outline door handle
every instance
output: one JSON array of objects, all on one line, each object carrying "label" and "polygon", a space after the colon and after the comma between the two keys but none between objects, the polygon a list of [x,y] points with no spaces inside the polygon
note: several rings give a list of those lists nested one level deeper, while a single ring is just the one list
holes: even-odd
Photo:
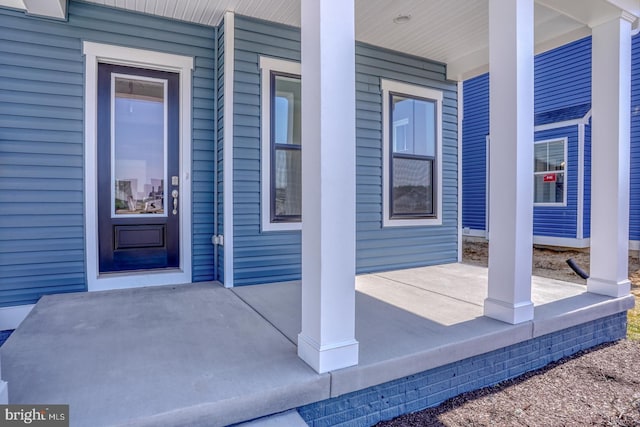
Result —
[{"label": "door handle", "polygon": [[173,215],[177,215],[178,211],[177,212],[178,204],[178,198],[179,194],[178,190],[174,189],[171,194],[173,198],[173,212],[172,210]]}]

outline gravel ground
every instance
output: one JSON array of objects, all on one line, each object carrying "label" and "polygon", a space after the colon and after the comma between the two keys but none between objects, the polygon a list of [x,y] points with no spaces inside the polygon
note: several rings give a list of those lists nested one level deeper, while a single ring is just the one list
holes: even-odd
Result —
[{"label": "gravel ground", "polygon": [[[447,401],[439,406],[399,417],[390,421],[379,423],[379,427],[438,426],[588,426],[640,426],[640,376],[635,371],[640,364],[640,341],[623,340],[616,343],[601,346],[551,364],[544,368],[494,386],[463,394]],[[538,248],[534,251],[533,274],[579,283],[586,283],[568,268],[565,262],[567,258],[574,258],[582,268],[588,272],[589,251],[560,251],[556,249]],[[486,266],[486,243],[465,244],[464,262]],[[640,298],[640,262],[635,254],[629,258],[630,276],[638,305]]]}]

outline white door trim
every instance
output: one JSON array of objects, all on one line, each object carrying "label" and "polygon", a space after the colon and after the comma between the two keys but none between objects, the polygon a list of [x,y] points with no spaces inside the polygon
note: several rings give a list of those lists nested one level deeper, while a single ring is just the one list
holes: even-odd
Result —
[{"label": "white door trim", "polygon": [[[93,291],[160,285],[187,283],[192,281],[191,226],[191,141],[192,80],[193,58],[183,56],[83,41],[83,51],[85,59],[85,220],[86,267],[88,290]],[[180,73],[180,174],[181,178],[180,193],[180,267],[175,269],[99,274],[98,263],[97,168],[97,72],[99,62]]]},{"label": "white door trim", "polygon": [[223,232],[224,240],[223,249],[224,253],[223,282],[226,288],[234,287],[234,198],[233,190],[234,161],[233,157],[234,145],[234,89],[235,45],[235,16],[233,12],[227,11],[224,16],[224,88],[223,97],[224,101],[223,110],[223,187]]}]

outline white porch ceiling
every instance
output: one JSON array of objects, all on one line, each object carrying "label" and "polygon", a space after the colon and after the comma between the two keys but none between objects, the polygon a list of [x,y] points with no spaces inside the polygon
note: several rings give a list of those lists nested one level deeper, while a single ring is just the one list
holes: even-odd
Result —
[{"label": "white porch ceiling", "polygon": [[[356,39],[363,42],[447,63],[449,79],[460,80],[488,71],[488,0],[356,0]],[[225,11],[229,10],[239,14],[294,26],[300,26],[300,0],[85,0],[87,2],[211,26],[219,24]],[[591,34],[591,27],[620,15],[623,11],[636,17],[640,16],[640,0],[535,0],[535,32],[536,52],[544,51]],[[56,4],[65,0],[0,0],[0,6],[22,9],[34,14],[42,14],[43,4]],[[410,20],[403,24],[395,24],[393,19],[399,16],[411,16]]]}]

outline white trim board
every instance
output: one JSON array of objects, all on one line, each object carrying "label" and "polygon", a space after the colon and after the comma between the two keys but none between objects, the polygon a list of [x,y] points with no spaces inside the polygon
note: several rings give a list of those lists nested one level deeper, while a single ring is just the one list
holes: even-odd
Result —
[{"label": "white trim board", "polygon": [[[576,232],[576,236],[579,240],[584,238],[584,200],[585,158],[585,124],[578,124],[578,148],[577,181],[577,209]],[[568,190],[568,177],[567,175],[567,192]]]},{"label": "white trim board", "polygon": [[[442,205],[443,199],[443,176],[442,122],[443,110],[442,106],[443,94],[441,90],[391,80],[381,79],[380,83],[382,92],[383,149],[383,227],[414,226],[435,226],[442,225],[442,218],[444,210]],[[390,112],[389,97],[392,92],[433,100],[436,104],[436,158],[435,167],[436,181],[435,185],[436,189],[436,205],[435,218],[421,219],[392,219],[389,214],[390,210],[390,144]]]},{"label": "white trim board", "polygon": [[640,241],[636,240],[630,240],[629,243],[629,249],[632,250],[640,251]]},{"label": "white trim board", "polygon": [[484,238],[488,236],[485,230],[473,229],[472,229],[468,227],[463,227],[462,230],[462,236],[465,237],[480,237]]},{"label": "white trim board", "polygon": [[457,224],[458,230],[458,262],[462,262],[463,255],[462,238],[462,199],[463,195],[462,172],[462,160],[463,152],[462,148],[463,140],[462,124],[464,116],[464,101],[463,82],[457,82],[457,109],[458,113],[457,122],[457,150],[458,160],[457,165],[458,193],[457,204],[458,202],[457,211],[458,219]]},{"label": "white trim board", "polygon": [[[578,248],[588,248],[590,245],[590,239],[588,238],[581,239],[575,238],[567,238],[547,236],[541,236],[533,235],[533,244],[539,245],[563,247]],[[484,238],[489,242],[490,238],[484,230],[463,228],[463,239],[469,238],[473,239]],[[640,249],[640,242],[637,242],[638,249]],[[630,241],[630,247],[634,244]]]},{"label": "white trim board", "polygon": [[[85,57],[85,162],[84,166],[85,184],[85,231],[87,275],[88,291],[96,291],[158,285],[188,283],[192,280],[191,211],[191,153],[192,80],[193,58],[184,56],[84,41],[82,50]],[[180,174],[181,178],[180,193],[180,267],[175,269],[99,274],[98,263],[97,171],[97,81],[98,63],[106,63],[173,72],[180,74]]]},{"label": "white trim board", "polygon": [[546,236],[539,236],[533,235],[533,244],[551,246],[565,247],[576,248],[588,248],[590,245],[590,239],[567,238]]},{"label": "white trim board", "polygon": [[224,16],[224,76],[223,135],[223,219],[223,256],[224,260],[223,281],[225,287],[230,288],[234,286],[234,263],[233,248],[234,244],[233,229],[234,215],[233,203],[234,199],[233,192],[233,173],[234,169],[233,150],[234,98],[234,66],[235,56],[234,51],[235,47],[234,40],[235,36],[234,13],[227,11]]},{"label": "white trim board", "polygon": [[30,304],[26,305],[22,305],[5,307],[0,307],[0,331],[14,329],[18,327],[31,311],[34,308],[35,304]]},{"label": "white trim board", "polygon": [[271,216],[271,133],[271,72],[273,71],[286,73],[290,74],[301,75],[301,65],[297,62],[278,59],[270,57],[261,56],[259,62],[261,77],[261,188],[261,231],[270,231],[302,230],[302,222],[271,222]]}]

